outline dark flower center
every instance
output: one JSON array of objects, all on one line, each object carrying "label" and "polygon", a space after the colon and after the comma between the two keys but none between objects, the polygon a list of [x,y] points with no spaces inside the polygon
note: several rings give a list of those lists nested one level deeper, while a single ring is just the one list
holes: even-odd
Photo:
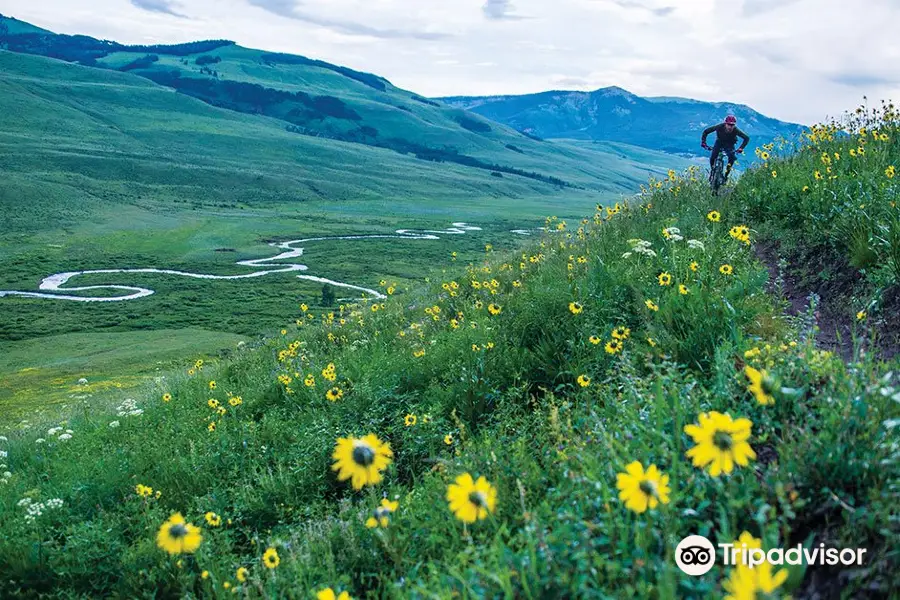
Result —
[{"label": "dark flower center", "polygon": [[656,497],[657,493],[656,485],[652,481],[648,480],[642,480],[639,485],[641,492],[647,496],[652,497]]},{"label": "dark flower center", "polygon": [[184,537],[187,535],[187,529],[184,524],[178,523],[170,526],[169,530],[169,534],[172,538],[176,538],[176,539]]},{"label": "dark flower center", "polygon": [[732,438],[730,434],[726,432],[722,431],[716,431],[713,437],[713,444],[723,451],[731,450],[733,443]]},{"label": "dark flower center", "polygon": [[353,460],[359,465],[367,467],[374,462],[375,454],[373,450],[368,446],[362,445],[354,448],[352,454]]},{"label": "dark flower center", "polygon": [[482,508],[486,507],[486,498],[483,492],[474,491],[470,493],[468,499],[475,507]]}]

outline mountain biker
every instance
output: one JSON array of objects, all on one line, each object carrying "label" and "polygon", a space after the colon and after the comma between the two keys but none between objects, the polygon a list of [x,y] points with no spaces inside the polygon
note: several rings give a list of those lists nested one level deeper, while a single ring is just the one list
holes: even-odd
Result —
[{"label": "mountain biker", "polygon": [[[713,169],[720,152],[724,151],[727,155],[729,160],[726,174],[730,172],[733,165],[736,160],[735,153],[742,154],[749,142],[750,138],[736,126],[737,120],[734,115],[728,115],[724,122],[710,127],[703,131],[701,142],[701,146],[707,150],[711,150],[710,165]],[[706,142],[708,135],[715,132],[717,138],[714,145],[711,149]],[[742,137],[743,141],[740,147],[735,151],[735,145],[738,137]]]}]

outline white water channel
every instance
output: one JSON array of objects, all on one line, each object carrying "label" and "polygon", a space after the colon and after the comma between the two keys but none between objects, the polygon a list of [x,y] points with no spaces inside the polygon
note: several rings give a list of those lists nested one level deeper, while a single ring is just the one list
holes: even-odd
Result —
[{"label": "white water channel", "polygon": [[[441,235],[461,235],[469,231],[481,231],[482,228],[455,221],[450,228],[442,230],[419,230],[399,229],[393,234],[381,234],[316,237],[268,244],[284,251],[272,257],[239,261],[235,264],[250,267],[276,267],[239,275],[215,275],[156,268],[104,269],[58,273],[44,278],[39,285],[39,292],[0,290],[0,297],[11,296],[65,300],[81,302],[110,302],[132,300],[152,295],[154,290],[141,287],[111,284],[75,287],[63,287],[74,277],[87,274],[144,273],[165,274],[202,279],[231,280],[261,277],[269,274],[309,270],[305,264],[279,262],[302,257],[304,248],[298,245],[318,241],[380,239],[389,238],[427,240],[439,240]],[[387,297],[379,291],[318,276],[299,274],[299,278],[362,292],[379,300]],[[88,290],[107,290],[126,293],[115,295],[86,297],[69,294]],[[513,232],[522,235],[529,235],[528,230],[514,230]]]}]

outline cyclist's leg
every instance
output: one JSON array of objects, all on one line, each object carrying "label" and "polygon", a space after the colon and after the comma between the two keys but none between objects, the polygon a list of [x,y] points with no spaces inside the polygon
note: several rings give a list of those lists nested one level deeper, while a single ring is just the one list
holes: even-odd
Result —
[{"label": "cyclist's leg", "polygon": [[732,146],[730,147],[723,148],[723,150],[726,154],[728,158],[728,163],[725,172],[726,178],[730,173],[736,160],[735,148]]},{"label": "cyclist's leg", "polygon": [[721,143],[717,140],[713,146],[711,153],[710,160],[710,169],[714,168],[718,156],[722,149]]}]

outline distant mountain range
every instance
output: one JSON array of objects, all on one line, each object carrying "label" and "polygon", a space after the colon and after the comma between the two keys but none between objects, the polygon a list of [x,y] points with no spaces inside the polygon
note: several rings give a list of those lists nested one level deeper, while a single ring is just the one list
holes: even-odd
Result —
[{"label": "distant mountain range", "polygon": [[803,126],[767,117],[744,105],[728,103],[713,103],[674,97],[641,97],[618,87],[606,87],[592,92],[552,91],[519,96],[447,97],[435,99],[451,106],[468,110],[532,136],[543,138],[567,138],[585,140],[616,141],[679,154],[698,154],[701,131],[710,125],[721,122],[727,114],[734,114],[738,119],[739,127],[750,135],[753,146],[769,142],[779,137],[791,138],[803,131]]}]

